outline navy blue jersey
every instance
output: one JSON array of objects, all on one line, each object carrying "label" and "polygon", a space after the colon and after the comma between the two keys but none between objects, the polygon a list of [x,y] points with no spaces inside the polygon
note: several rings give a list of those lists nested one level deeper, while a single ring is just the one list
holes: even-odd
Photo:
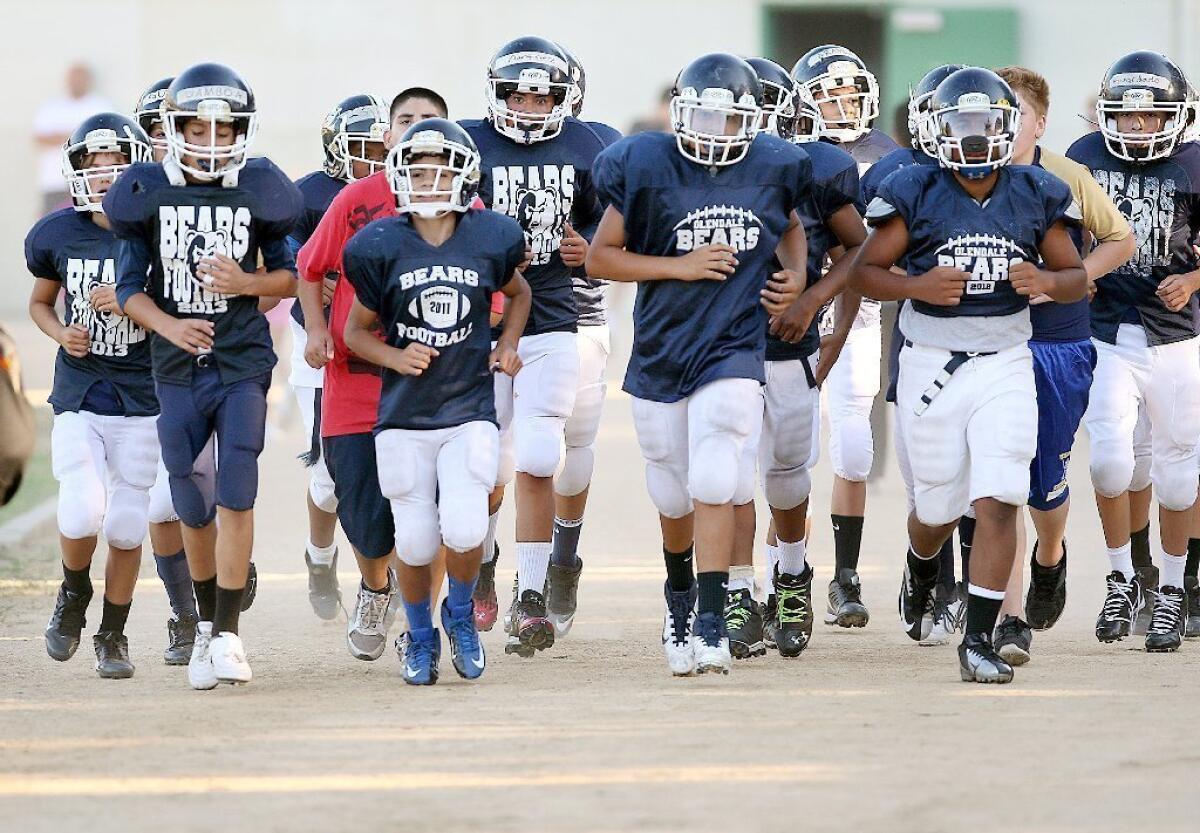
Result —
[{"label": "navy blue jersey", "polygon": [[864,172],[860,172],[861,205],[869,206],[875,197],[881,184],[894,171],[913,165],[939,166],[938,161],[918,149],[898,147],[877,161]]},{"label": "navy blue jersey", "polygon": [[[830,217],[847,205],[856,205],[860,191],[858,170],[854,158],[833,143],[814,142],[802,145],[812,164],[812,190],[798,211],[806,233],[808,254],[806,286],[810,287],[820,280],[828,251],[841,243],[828,225]],[[765,358],[770,361],[782,361],[798,359],[812,355],[819,346],[819,316],[816,317],[799,343],[788,343],[768,333]],[[772,265],[772,272],[782,268],[777,259]]]},{"label": "navy blue jersey", "polygon": [[[161,163],[138,163],[124,172],[105,196],[104,209],[122,243],[118,268],[118,302],[123,306],[132,295],[145,291],[159,307],[174,317],[204,319],[214,322],[215,336],[213,354],[223,382],[227,384],[262,375],[276,364],[267,322],[257,307],[257,295],[227,295],[208,289],[194,270],[204,258],[220,253],[235,259],[246,272],[253,273],[261,263],[269,271],[280,269],[295,271],[294,259],[286,241],[300,212],[302,197],[295,185],[267,158],[252,158],[240,172],[236,188],[210,184],[171,185]],[[160,336],[152,339],[154,375],[161,382],[189,384],[192,377],[192,357]]]},{"label": "navy blue jersey", "polygon": [[[864,176],[869,169],[893,152],[901,148],[889,135],[880,130],[872,128],[860,138],[852,142],[838,143],[839,147],[851,155],[857,164],[860,177]],[[865,211],[865,205],[860,205],[860,211]]]},{"label": "navy blue jersey", "polygon": [[362,305],[378,314],[387,345],[402,349],[417,341],[439,351],[421,376],[402,375],[385,368],[376,431],[394,428],[424,430],[452,427],[483,419],[496,424],[494,384],[488,361],[491,348],[490,321],[490,296],[508,282],[524,258],[524,237],[520,226],[510,218],[488,210],[470,209],[460,217],[454,234],[439,247],[425,243],[407,215],[384,218],[371,222],[354,236],[343,251],[344,272]]},{"label": "navy blue jersey", "polygon": [[1099,132],[1078,139],[1069,149],[1066,156],[1086,166],[1131,225],[1137,241],[1137,251],[1128,262],[1096,282],[1097,292],[1090,306],[1092,335],[1103,342],[1115,343],[1118,326],[1124,322],[1139,322],[1145,329],[1149,345],[1159,345],[1191,338],[1199,332],[1196,319],[1200,309],[1200,299],[1194,294],[1182,310],[1171,313],[1155,292],[1161,281],[1171,275],[1195,271],[1200,263],[1192,247],[1200,227],[1200,145],[1186,142],[1169,158],[1140,163],[1123,161],[1109,153]]},{"label": "navy blue jersey", "polygon": [[522,273],[532,288],[533,301],[525,335],[559,331],[576,331],[578,317],[571,272],[558,253],[566,222],[590,241],[602,215],[592,176],[593,161],[606,144],[593,128],[573,118],[567,118],[556,138],[527,145],[516,142],[497,132],[488,120],[467,120],[459,123],[474,139],[481,155],[482,178],[479,195],[486,206],[518,221],[533,252],[530,266]]},{"label": "navy blue jersey", "polygon": [[[571,270],[579,326],[599,326],[607,323],[606,300],[609,285],[607,281],[588,276],[585,267],[580,266]],[[606,147],[621,139],[623,134],[605,123],[588,121],[583,123],[596,133]],[[580,232],[590,243],[594,232],[594,228],[588,233]]]},{"label": "navy blue jersey", "polygon": [[[322,170],[311,172],[295,182],[303,198],[303,206],[296,223],[288,237],[288,243],[294,258],[313,233],[336,194],[347,184],[344,180],[331,177]],[[291,316],[302,328],[304,324],[303,310],[298,300],[292,304]]]},{"label": "navy blue jersey", "polygon": [[776,137],[759,133],[741,162],[711,170],[687,159],[677,150],[675,136],[663,133],[643,133],[623,139],[605,151],[596,162],[596,184],[603,201],[623,214],[627,251],[654,256],[679,256],[709,244],[726,243],[737,249],[739,266],[726,280],[688,282],[668,280],[639,282],[634,313],[634,343],[623,388],[635,397],[662,402],[676,402],[719,378],[749,378],[763,382],[767,315],[760,303],[761,291],[772,268],[775,251],[796,210],[803,210],[812,186],[812,165],[804,150]]},{"label": "navy blue jersey", "polygon": [[113,234],[92,221],[92,215],[65,208],[44,217],[34,226],[25,239],[25,256],[28,269],[35,277],[60,282],[65,293],[65,324],[87,327],[90,339],[90,353],[81,359],[71,356],[61,347],[57,353],[52,391],[49,400],[56,412],[79,410],[89,389],[98,382],[105,381],[115,387],[124,415],[145,416],[158,414],[158,404],[150,371],[151,362],[147,332],[132,320],[119,314],[95,311],[89,300],[89,293],[95,285],[115,285],[119,242]]},{"label": "navy blue jersey", "polygon": [[956,267],[970,275],[958,306],[939,306],[912,299],[913,310],[936,318],[1009,316],[1027,308],[1029,300],[1015,291],[1008,279],[1009,267],[1023,261],[1040,262],[1039,246],[1049,229],[1059,220],[1069,220],[1073,197],[1067,185],[1041,168],[1009,165],[1001,168],[990,196],[981,205],[966,192],[950,170],[915,164],[895,171],[883,182],[868,212],[868,222],[878,226],[899,215],[908,229],[907,272],[918,276],[940,265]]}]

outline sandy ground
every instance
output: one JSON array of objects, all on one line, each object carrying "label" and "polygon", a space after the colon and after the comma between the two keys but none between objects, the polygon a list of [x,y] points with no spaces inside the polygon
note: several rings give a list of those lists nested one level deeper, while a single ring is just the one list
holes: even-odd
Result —
[{"label": "sandy ground", "polygon": [[[1157,833],[1198,829],[1185,780],[1200,761],[1194,723],[1200,642],[1169,655],[1146,655],[1137,641],[1104,647],[1091,636],[1106,569],[1087,485],[1086,447],[1077,453],[1073,482],[1079,501],[1071,525],[1070,597],[1065,617],[1052,632],[1035,635],[1034,658],[1008,687],[961,684],[953,647],[919,648],[900,632],[894,605],[903,551],[903,490],[894,470],[872,485],[861,573],[873,618],[866,630],[850,632],[818,626],[811,646],[797,661],[771,656],[737,664],[728,678],[673,679],[660,649],[662,567],[655,518],[645,491],[627,398],[609,400],[583,547],[585,562],[577,624],[568,638],[530,661],[503,655],[499,629],[486,636],[490,665],[481,681],[465,684],[444,660],[442,682],[426,690],[403,685],[393,651],[372,665],[352,659],[344,646],[344,622],[319,622],[308,606],[304,584],[302,476],[294,456],[305,443],[298,430],[277,431],[263,459],[255,557],[262,577],[258,600],[241,623],[256,679],[247,687],[194,693],[183,670],[161,663],[168,607],[148,554],[128,630],[137,674],[131,681],[98,681],[86,641],[73,661],[59,665],[45,655],[41,632],[52,605],[58,565],[46,541],[29,545],[22,579],[0,583],[0,830],[27,833],[64,830],[295,831],[387,830],[666,831],[686,830],[1114,831],[1149,822]],[[816,477],[813,555],[819,597],[830,576],[829,473],[824,461]],[[511,514],[505,514],[498,586],[512,581]],[[342,592],[350,598],[357,576],[342,572]],[[99,619],[98,598],[91,611],[89,636]]]}]

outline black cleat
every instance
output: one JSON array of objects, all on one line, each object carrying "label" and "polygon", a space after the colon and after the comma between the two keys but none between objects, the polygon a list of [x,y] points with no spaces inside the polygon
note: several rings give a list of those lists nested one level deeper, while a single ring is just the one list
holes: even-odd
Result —
[{"label": "black cleat", "polygon": [[960,677],[964,681],[1001,684],[1011,682],[1014,675],[1011,665],[996,652],[987,633],[968,633],[964,638],[958,649],[960,664]]},{"label": "black cleat", "polygon": [[[305,558],[308,574],[308,592],[310,603],[315,614],[322,620],[329,621],[336,618],[342,602],[337,575],[338,554],[336,548],[330,564],[315,564],[306,549]],[[248,580],[246,595],[250,594],[250,585]],[[244,609],[250,605],[244,601]]]},{"label": "black cleat", "polygon": [[182,615],[168,619],[167,627],[169,638],[169,644],[163,655],[166,665],[185,666],[189,664],[195,640],[197,617],[191,614]]},{"label": "black cleat", "polygon": [[554,628],[547,615],[544,596],[533,589],[526,589],[515,606],[509,637],[505,646],[505,654],[516,654],[524,658],[532,657],[536,651],[543,651],[553,646],[555,639]]},{"label": "black cleat", "polygon": [[1005,615],[995,629],[993,644],[999,655],[1012,666],[1020,666],[1030,661],[1030,652],[1032,637],[1032,631],[1030,625],[1018,617],[1010,615]]},{"label": "black cleat", "polygon": [[63,582],[60,586],[54,610],[45,630],[46,650],[50,657],[58,661],[67,661],[73,656],[79,645],[82,630],[86,623],[86,610],[92,598],[92,592],[82,595],[71,592]]},{"label": "black cleat", "polygon": [[495,545],[493,560],[485,563],[481,563],[478,577],[473,595],[475,621],[477,630],[483,632],[490,631],[496,622],[498,611],[498,602],[495,586],[495,571],[499,553],[499,546]]},{"label": "black cleat", "polygon": [[1187,598],[1187,612],[1184,635],[1186,639],[1200,637],[1200,580],[1190,576],[1185,578],[1185,594]]},{"label": "black cleat", "polygon": [[257,574],[256,565],[251,560],[248,569],[247,581],[243,591],[241,610],[246,611],[251,607],[256,597],[258,579]]},{"label": "black cleat", "polygon": [[777,646],[775,635],[777,614],[777,597],[773,589],[762,608],[762,614],[764,623],[763,632],[763,638],[764,646],[769,649],[775,649]]},{"label": "black cleat", "polygon": [[1181,644],[1184,633],[1187,614],[1187,597],[1183,589],[1170,586],[1163,586],[1158,590],[1151,622],[1145,640],[1145,649],[1149,652],[1168,652],[1177,650]]},{"label": "black cleat", "polygon": [[898,602],[899,613],[902,625],[907,635],[915,641],[921,642],[928,639],[933,628],[934,595],[938,580],[937,574],[925,580],[918,580],[912,573],[906,556]]},{"label": "black cleat", "polygon": [[782,657],[796,657],[806,648],[810,640],[813,626],[813,613],[811,603],[811,583],[813,572],[809,565],[801,575],[780,574],[777,565],[774,581],[777,597],[777,606],[775,620],[775,637],[776,647]]},{"label": "black cleat", "polygon": [[1063,556],[1059,564],[1053,567],[1045,567],[1037,563],[1036,557],[1039,543],[1035,541],[1030,561],[1030,582],[1026,597],[1025,604],[1029,627],[1035,630],[1045,630],[1051,628],[1059,619],[1065,607],[1066,597],[1066,542],[1063,543]]},{"label": "black cleat", "polygon": [[828,607],[823,620],[826,625],[836,625],[843,628],[865,627],[869,620],[869,613],[861,598],[861,584],[857,572],[848,568],[842,568],[830,583],[828,589]]},{"label": "black cleat", "polygon": [[96,669],[100,677],[104,679],[124,679],[132,677],[134,673],[134,667],[129,658],[127,637],[123,634],[115,631],[101,631],[94,635],[94,647],[97,659]]},{"label": "black cleat", "polygon": [[1131,630],[1132,635],[1146,635],[1149,631],[1159,584],[1159,569],[1151,564],[1140,568],[1135,567],[1141,589],[1142,607],[1133,622]]},{"label": "black cleat", "polygon": [[551,563],[548,568],[546,602],[548,615],[552,623],[557,637],[562,637],[568,634],[572,626],[577,607],[577,597],[578,585],[583,565],[582,559],[578,559],[575,567],[565,567]]},{"label": "black cleat", "polygon": [[1133,623],[1142,609],[1144,604],[1140,581],[1136,574],[1127,582],[1120,571],[1113,571],[1106,577],[1107,593],[1101,612],[1096,622],[1095,631],[1097,639],[1103,642],[1111,642],[1120,640],[1130,635]]},{"label": "black cleat", "polygon": [[744,659],[765,655],[767,650],[764,641],[763,613],[760,605],[754,600],[750,591],[746,589],[727,592],[724,617],[731,655],[735,659]]}]

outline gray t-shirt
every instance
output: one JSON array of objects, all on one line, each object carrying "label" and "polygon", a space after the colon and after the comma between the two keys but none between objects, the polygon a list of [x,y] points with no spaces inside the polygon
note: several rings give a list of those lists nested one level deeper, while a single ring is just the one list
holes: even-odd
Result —
[{"label": "gray t-shirt", "polygon": [[960,316],[945,318],[930,316],[915,310],[912,304],[907,303],[902,306],[900,314],[900,329],[908,340],[915,344],[953,351],[978,352],[992,352],[1004,350],[1026,342],[1032,337],[1032,327],[1028,307],[1010,315],[996,316]]}]

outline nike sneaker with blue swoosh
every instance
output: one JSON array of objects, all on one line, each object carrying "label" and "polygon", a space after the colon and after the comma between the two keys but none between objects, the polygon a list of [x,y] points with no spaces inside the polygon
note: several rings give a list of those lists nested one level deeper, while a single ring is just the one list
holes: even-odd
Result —
[{"label": "nike sneaker with blue swoosh", "polygon": [[438,629],[432,628],[422,633],[410,631],[405,634],[403,640],[403,660],[402,675],[405,683],[412,685],[432,685],[437,682],[439,674],[438,668],[441,648],[441,637]]}]

